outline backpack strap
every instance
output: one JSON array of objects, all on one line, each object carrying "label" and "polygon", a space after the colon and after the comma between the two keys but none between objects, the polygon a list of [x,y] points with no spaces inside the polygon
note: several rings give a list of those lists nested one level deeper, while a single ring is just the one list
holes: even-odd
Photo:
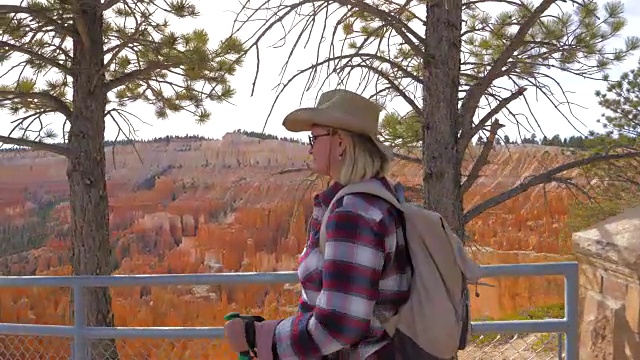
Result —
[{"label": "backpack strap", "polygon": [[325,227],[328,217],[330,214],[330,210],[339,199],[347,195],[357,193],[367,193],[382,198],[398,209],[403,214],[403,210],[402,206],[392,193],[383,186],[377,183],[377,179],[348,185],[341,189],[335,196],[324,213],[320,227],[319,248],[322,254],[324,254],[324,249],[326,241],[326,231]]}]

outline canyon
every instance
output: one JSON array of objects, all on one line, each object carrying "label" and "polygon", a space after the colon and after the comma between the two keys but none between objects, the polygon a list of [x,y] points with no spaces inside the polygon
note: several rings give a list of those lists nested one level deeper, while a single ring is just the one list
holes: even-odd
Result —
[{"label": "canyon", "polygon": [[[107,147],[107,174],[115,274],[166,273],[201,273],[294,270],[305,243],[305,223],[310,214],[313,194],[328,185],[328,181],[299,170],[309,161],[307,146],[296,142],[248,137],[239,133],[230,133],[218,140],[176,138]],[[70,274],[68,189],[65,158],[37,151],[2,151],[0,157],[0,275],[54,275]],[[558,184],[537,187],[478,216],[467,225],[470,253],[480,264],[498,264],[573,260],[566,220],[575,194]],[[296,284],[268,286],[189,286],[112,288],[113,308],[118,326],[219,326],[228,311],[259,313],[267,318],[281,318],[295,312],[299,294]],[[497,146],[482,172],[482,176],[464,196],[466,209],[515,185],[527,177],[576,158],[576,153],[566,148],[533,145]],[[564,280],[560,277],[516,278],[486,279],[494,287],[478,287],[479,297],[472,297],[472,315],[475,319],[502,318],[526,309],[562,304]],[[70,324],[70,289],[42,288],[0,289],[0,322],[51,324]],[[162,359],[232,358],[225,345],[209,341],[186,341],[167,346],[150,347],[149,340],[127,340],[118,342],[121,359],[147,358]],[[403,184],[411,201],[420,201],[421,166],[399,159],[394,163],[390,178]],[[33,338],[28,345],[48,353],[64,354],[69,352],[68,342]],[[480,149],[470,148],[463,172],[468,171]],[[10,346],[8,338],[0,338],[0,347]],[[188,349],[199,346],[202,358]],[[38,359],[26,353],[23,359]]]}]

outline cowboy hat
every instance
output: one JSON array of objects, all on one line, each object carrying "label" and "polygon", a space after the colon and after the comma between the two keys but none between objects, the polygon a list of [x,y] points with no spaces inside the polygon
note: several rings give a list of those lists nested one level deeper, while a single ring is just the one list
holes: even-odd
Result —
[{"label": "cowboy hat", "polygon": [[393,150],[381,142],[378,138],[379,115],[382,107],[372,101],[356,93],[341,89],[337,89],[322,93],[315,107],[297,109],[287,115],[283,121],[283,126],[289,131],[294,132],[311,131],[313,126],[324,126],[347,131],[367,136],[372,139],[375,144],[389,159],[393,158]]}]

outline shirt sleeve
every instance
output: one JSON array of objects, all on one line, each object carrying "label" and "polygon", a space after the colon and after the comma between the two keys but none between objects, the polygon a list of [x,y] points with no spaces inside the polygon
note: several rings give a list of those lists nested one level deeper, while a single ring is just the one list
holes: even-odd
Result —
[{"label": "shirt sleeve", "polygon": [[358,342],[368,333],[374,306],[379,294],[379,285],[385,257],[385,242],[388,226],[384,221],[350,209],[338,208],[330,214],[326,226],[327,235],[322,273],[322,288],[313,311],[298,314],[283,320],[276,329],[275,340],[279,359],[318,359],[323,356],[333,353]]}]

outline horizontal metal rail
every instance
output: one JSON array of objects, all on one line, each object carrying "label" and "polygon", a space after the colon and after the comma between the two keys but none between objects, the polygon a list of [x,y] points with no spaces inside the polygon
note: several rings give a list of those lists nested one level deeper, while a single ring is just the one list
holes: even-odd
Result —
[{"label": "horizontal metal rail", "polygon": [[[74,359],[85,359],[79,354],[86,354],[87,340],[94,339],[152,338],[157,339],[178,339],[222,338],[224,334],[223,327],[87,327],[83,317],[85,303],[79,295],[84,287],[153,286],[188,285],[221,285],[298,283],[297,272],[286,272],[201,274],[170,274],[91,276],[12,276],[0,277],[0,287],[69,287],[73,289],[75,299],[81,299],[74,302],[74,326],[0,323],[0,335],[61,337],[74,338]],[[560,319],[504,321],[488,321],[472,322],[472,334],[501,333],[565,333],[564,343],[565,359],[570,360],[578,360],[578,326],[577,322],[578,288],[578,266],[576,262],[491,265],[482,266],[482,278],[562,275],[565,279],[565,317]]]}]

